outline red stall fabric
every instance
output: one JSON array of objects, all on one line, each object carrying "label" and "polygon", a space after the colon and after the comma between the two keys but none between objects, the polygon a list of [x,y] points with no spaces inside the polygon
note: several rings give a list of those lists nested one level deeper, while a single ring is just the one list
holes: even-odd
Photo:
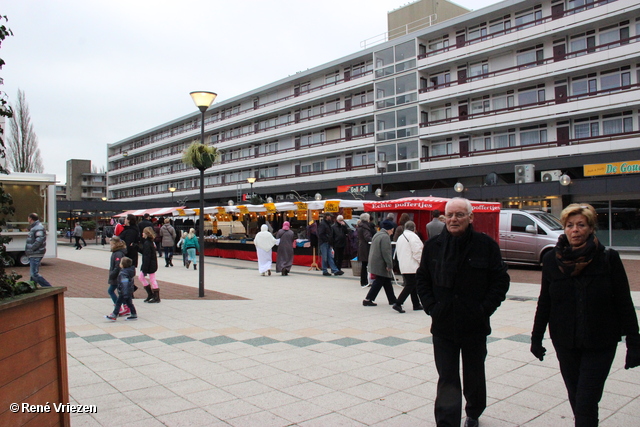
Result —
[{"label": "red stall fabric", "polygon": [[[405,212],[410,214],[416,224],[416,228],[419,235],[426,236],[426,224],[431,221],[431,212],[437,209],[444,215],[446,203],[451,199],[447,198],[427,197],[412,197],[393,200],[365,202],[364,207],[366,212],[392,212],[396,213],[396,220]],[[473,226],[476,231],[483,232],[490,236],[497,242],[499,241],[499,215],[501,204],[497,202],[470,201],[472,206],[474,215]]]}]

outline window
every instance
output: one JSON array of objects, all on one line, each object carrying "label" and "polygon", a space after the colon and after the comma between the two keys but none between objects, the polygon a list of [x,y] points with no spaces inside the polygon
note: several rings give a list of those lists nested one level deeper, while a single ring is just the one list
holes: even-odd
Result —
[{"label": "window", "polygon": [[510,108],[514,106],[514,97],[512,94],[500,93],[501,94],[496,94],[492,96],[491,102],[492,106],[491,110],[498,110],[506,108]]},{"label": "window", "polygon": [[260,168],[259,171],[259,178],[273,178],[278,176],[278,168],[276,167],[269,167],[265,168]]},{"label": "window", "polygon": [[418,124],[417,110],[414,106],[410,108],[403,109],[397,111],[397,126],[400,127],[414,125]]},{"label": "window", "polygon": [[547,130],[541,127],[544,126],[531,126],[521,128],[520,133],[520,145],[522,146],[538,144],[547,142]]},{"label": "window", "polygon": [[416,50],[415,43],[413,40],[406,42],[399,45],[395,46],[395,61],[398,62],[407,60],[416,56]]},{"label": "window", "polygon": [[335,71],[331,73],[325,75],[325,84],[334,84],[338,82],[339,78],[339,72],[337,71]]},{"label": "window", "polygon": [[301,165],[301,173],[310,173],[311,171],[311,165]]},{"label": "window", "polygon": [[581,56],[593,51],[595,47],[595,31],[588,31],[590,32],[577,35],[571,37],[569,47],[570,52],[575,53],[575,56]]},{"label": "window", "polygon": [[376,69],[381,68],[393,63],[394,53],[392,47],[376,52],[374,56],[375,58],[375,63]]},{"label": "window", "polygon": [[541,64],[544,58],[543,50],[541,45],[531,48],[518,51],[516,58],[517,65],[523,68],[533,67]]},{"label": "window", "polygon": [[490,111],[490,101],[489,99],[485,99],[475,98],[477,99],[472,99],[471,104],[471,110],[470,115],[481,114]]},{"label": "window", "polygon": [[396,94],[399,94],[411,91],[417,90],[417,85],[416,78],[415,74],[411,74],[396,78],[396,84],[395,82],[396,90]]},{"label": "window", "polygon": [[515,16],[515,25],[521,29],[527,28],[531,26],[535,25],[534,21],[542,19],[542,12],[539,8],[540,6],[535,7],[537,8],[533,8],[518,12]]},{"label": "window", "polygon": [[511,232],[519,232],[526,233],[526,227],[531,225],[535,228],[536,226],[533,220],[523,215],[517,214],[513,214],[511,224]]},{"label": "window", "polygon": [[599,45],[607,45],[601,47],[601,50],[604,50],[620,46],[620,43],[615,43],[623,39],[629,39],[629,28],[625,27],[619,28],[616,24],[615,28],[601,29],[598,36],[599,38]]},{"label": "window", "polygon": [[370,165],[374,164],[375,160],[375,153],[373,149],[369,151],[362,151],[356,152],[353,156],[353,166],[361,166]]},{"label": "window", "polygon": [[452,146],[452,142],[438,143],[434,142],[431,146],[431,156],[435,157],[436,156],[440,156],[453,154]]},{"label": "window", "polygon": [[599,127],[598,116],[588,118],[578,119],[574,120],[574,138],[579,139],[599,136]]},{"label": "window", "polygon": [[429,114],[430,122],[434,122],[435,121],[448,119],[452,117],[451,112],[451,108],[449,107],[434,107],[434,108],[430,110]]},{"label": "window", "polygon": [[428,51],[433,51],[443,49],[448,47],[449,46],[449,42],[448,35],[444,35],[442,38],[429,40],[428,45]]},{"label": "window", "polygon": [[483,23],[469,28],[468,33],[468,39],[471,44],[479,42],[483,40],[482,38],[487,35],[487,30],[486,25],[487,24]]},{"label": "window", "polygon": [[518,94],[518,105],[522,106],[534,104],[545,101],[545,90],[536,88],[527,88],[525,89],[521,89]]},{"label": "window", "polygon": [[572,95],[579,95],[591,93],[597,91],[597,80],[590,77],[595,77],[595,74],[591,74],[588,76],[583,76],[577,77],[572,80],[571,85]]},{"label": "window", "polygon": [[613,71],[602,72],[600,78],[600,82],[601,90],[619,89],[622,86],[626,86],[630,85],[630,72],[621,72],[618,70],[611,70]]},{"label": "window", "polygon": [[445,71],[438,74],[432,75],[428,79],[430,88],[431,87],[438,88],[438,87],[443,85],[448,88],[448,83],[450,83],[450,73],[449,71]]},{"label": "window", "polygon": [[579,11],[584,10],[583,6],[587,5],[587,8],[593,8],[593,3],[597,0],[568,0],[567,5],[567,9],[583,8],[578,10]]},{"label": "window", "polygon": [[328,157],[326,160],[326,168],[329,169],[339,169],[341,166],[341,158],[339,157]]},{"label": "window", "polygon": [[[470,81],[475,80],[477,80],[478,76],[484,76],[480,78],[486,78],[487,76],[486,75],[489,71],[488,63],[485,61],[469,65],[469,79]],[[473,78],[476,77],[476,79]]]},{"label": "window", "polygon": [[512,147],[516,145],[516,137],[514,131],[503,133],[498,133],[494,134],[493,139],[493,144],[494,148],[501,148]]},{"label": "window", "polygon": [[380,82],[376,82],[376,99],[386,98],[395,94],[394,89],[394,79],[390,79]]},{"label": "window", "polygon": [[491,149],[491,137],[487,137],[481,136],[483,137],[472,137],[471,140],[471,151],[480,151],[487,150]]},{"label": "window", "polygon": [[508,14],[507,16],[490,21],[489,26],[489,34],[493,34],[501,32],[505,31],[511,28],[511,22],[510,17]]},{"label": "window", "polygon": [[621,117],[624,115],[622,113],[612,114],[603,116],[602,127],[603,135],[608,135],[631,132],[633,131],[633,121],[631,116],[630,118],[631,112],[626,113],[630,117]]},{"label": "window", "polygon": [[312,163],[312,168],[313,172],[320,172],[324,170],[324,162],[320,161],[321,162],[316,162]]}]

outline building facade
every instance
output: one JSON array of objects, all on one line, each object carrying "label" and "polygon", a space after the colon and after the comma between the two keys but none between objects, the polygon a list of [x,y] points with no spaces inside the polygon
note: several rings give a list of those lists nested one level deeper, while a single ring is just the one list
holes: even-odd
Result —
[{"label": "building facade", "polygon": [[[279,200],[320,193],[325,198],[346,196],[340,191],[357,190],[353,197],[374,199],[377,188],[382,197],[433,196],[450,197],[461,194],[471,199],[503,202],[503,206],[543,208],[557,214],[569,202],[591,202],[598,210],[601,241],[612,246],[640,247],[640,96],[640,3],[636,1],[545,0],[540,2],[509,0],[410,33],[213,105],[205,115],[206,143],[215,145],[221,153],[220,163],[205,172],[205,204],[224,204],[249,192],[248,177],[256,177],[252,192]],[[108,146],[109,200],[171,200],[170,188],[175,188],[176,199],[198,200],[199,172],[182,164],[181,153],[191,142],[200,140],[200,112],[187,115]],[[385,170],[376,168],[376,159],[388,162]],[[560,185],[563,174],[571,179],[570,185]]]},{"label": "building facade", "polygon": [[78,201],[101,200],[107,197],[107,186],[106,173],[92,172],[92,164],[90,160],[72,159],[67,161],[66,172],[66,183],[65,187],[66,195],[65,199],[71,201]]}]

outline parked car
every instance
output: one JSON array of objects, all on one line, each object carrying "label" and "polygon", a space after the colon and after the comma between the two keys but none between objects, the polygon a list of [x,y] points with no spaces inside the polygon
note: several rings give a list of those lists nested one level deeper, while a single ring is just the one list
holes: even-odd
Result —
[{"label": "parked car", "polygon": [[531,210],[504,209],[500,211],[499,234],[500,238],[499,243],[503,259],[509,264],[528,264],[541,265],[543,256],[555,247],[559,237],[563,232],[563,228],[559,220],[549,213]]}]

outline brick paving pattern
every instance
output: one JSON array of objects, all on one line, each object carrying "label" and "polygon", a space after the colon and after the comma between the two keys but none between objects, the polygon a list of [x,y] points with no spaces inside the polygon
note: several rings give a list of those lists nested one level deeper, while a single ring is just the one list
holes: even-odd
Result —
[{"label": "brick paving pattern", "polygon": [[[63,286],[67,287],[66,297],[92,298],[108,298],[107,289],[108,270],[66,260],[60,259],[44,259],[41,265],[40,272],[53,286]],[[198,288],[181,285],[174,283],[158,280],[161,299],[188,300],[192,299],[213,300],[243,300],[247,298],[210,290],[206,290],[204,298],[198,298]],[[14,267],[7,271],[14,270],[25,279],[29,279],[29,267]],[[136,285],[140,288],[136,293],[136,298],[146,298],[146,293],[136,277]],[[177,266],[173,268],[185,268]]]}]

